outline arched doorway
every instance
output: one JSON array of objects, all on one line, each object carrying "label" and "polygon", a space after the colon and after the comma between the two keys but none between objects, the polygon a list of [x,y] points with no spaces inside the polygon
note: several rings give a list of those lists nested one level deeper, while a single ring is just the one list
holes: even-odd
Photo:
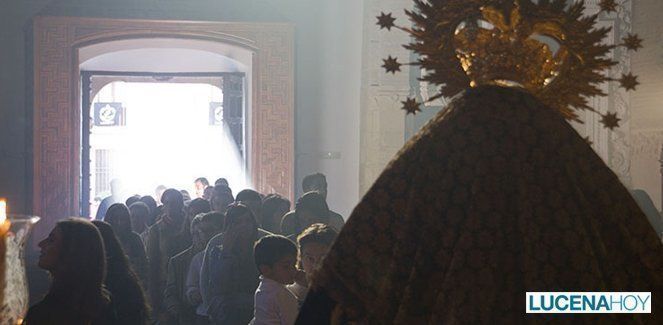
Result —
[{"label": "arched doorway", "polygon": [[252,52],[251,88],[255,90],[250,94],[251,108],[247,121],[250,128],[250,138],[247,147],[248,164],[253,185],[259,191],[264,193],[277,192],[293,198],[294,160],[294,29],[291,24],[275,23],[238,23],[159,21],[58,17],[37,17],[34,23],[34,157],[33,212],[44,218],[36,232],[39,239],[60,218],[80,214],[81,164],[81,98],[80,49],[94,45],[122,40],[141,39],[186,39],[229,44]]},{"label": "arched doorway", "polygon": [[118,40],[94,44],[78,49],[81,75],[82,118],[89,117],[91,123],[82,123],[81,156],[81,216],[103,216],[103,211],[96,213],[101,200],[110,195],[110,179],[117,179],[115,199],[121,201],[134,194],[158,196],[155,189],[163,186],[186,190],[195,198],[196,191],[192,180],[202,176],[213,180],[223,177],[237,190],[252,187],[249,162],[251,152],[247,150],[251,139],[251,128],[246,117],[251,115],[252,74],[254,51],[231,44],[201,40],[173,38],[142,38]]}]

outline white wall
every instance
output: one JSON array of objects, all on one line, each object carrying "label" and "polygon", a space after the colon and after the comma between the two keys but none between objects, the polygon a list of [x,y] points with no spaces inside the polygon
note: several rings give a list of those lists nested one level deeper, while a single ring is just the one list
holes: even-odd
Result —
[{"label": "white wall", "polygon": [[[347,218],[359,199],[359,131],[362,41],[363,1],[357,0],[340,0],[336,1],[320,1],[321,18],[319,22],[320,36],[317,62],[312,65],[320,79],[314,103],[311,107],[297,107],[298,110],[314,110],[315,121],[307,120],[297,121],[301,124],[298,129],[309,129],[314,136],[304,139],[299,139],[298,157],[300,161],[298,171],[297,192],[301,194],[301,177],[316,172],[321,172],[326,175],[329,186],[328,202],[331,208]],[[307,32],[299,29],[299,35]],[[298,92],[306,90],[298,88]]]},{"label": "white wall", "polygon": [[632,138],[631,149],[631,164],[632,184],[633,188],[644,189],[658,208],[661,209],[661,174],[660,170],[661,148],[663,144],[663,21],[663,0],[638,0],[633,2],[633,30],[644,40],[643,44],[644,48],[633,54],[632,61],[633,73],[637,75],[640,83],[636,91],[631,94],[631,114],[632,118],[631,127]]}]

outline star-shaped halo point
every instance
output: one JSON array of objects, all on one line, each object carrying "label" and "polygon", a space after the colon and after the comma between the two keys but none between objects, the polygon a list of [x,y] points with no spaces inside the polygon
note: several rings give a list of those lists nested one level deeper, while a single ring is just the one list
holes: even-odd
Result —
[{"label": "star-shaped halo point", "polygon": [[387,59],[383,59],[384,64],[382,66],[386,71],[386,73],[390,73],[394,74],[397,72],[401,71],[400,68],[402,64],[400,64],[396,58],[389,55]]},{"label": "star-shaped halo point", "polygon": [[601,10],[607,13],[614,12],[616,12],[617,8],[617,4],[615,0],[602,0],[599,2],[599,6]]},{"label": "star-shaped halo point", "polygon": [[629,72],[628,74],[623,74],[621,78],[618,80],[622,88],[623,88],[628,91],[631,90],[635,90],[639,83],[636,76]]},{"label": "star-shaped halo point", "polygon": [[602,115],[602,118],[600,122],[607,128],[611,130],[612,130],[617,127],[619,127],[619,122],[621,119],[617,117],[616,113],[608,113],[604,115]]},{"label": "star-shaped halo point", "polygon": [[406,114],[411,114],[416,115],[416,113],[421,111],[420,106],[420,105],[416,100],[416,99],[408,97],[406,100],[401,102],[403,105],[402,109],[406,111],[408,113]]},{"label": "star-shaped halo point", "polygon": [[389,30],[396,25],[394,23],[396,19],[394,16],[393,18],[391,13],[387,14],[386,15],[383,11],[380,15],[376,17],[378,21],[376,24],[380,26],[380,30],[385,28]]},{"label": "star-shaped halo point", "polygon": [[643,39],[639,38],[637,34],[634,34],[628,33],[626,37],[623,38],[623,45],[629,50],[637,51],[639,49],[643,47],[642,45]]}]

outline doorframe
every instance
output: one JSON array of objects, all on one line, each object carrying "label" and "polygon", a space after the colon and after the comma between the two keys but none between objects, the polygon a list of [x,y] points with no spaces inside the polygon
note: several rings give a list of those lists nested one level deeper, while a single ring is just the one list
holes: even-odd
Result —
[{"label": "doorframe", "polygon": [[35,238],[39,238],[52,228],[57,221],[65,217],[78,215],[80,211],[80,167],[81,97],[79,50],[86,46],[113,41],[131,39],[152,39],[156,38],[201,40],[228,44],[252,51],[253,55],[251,108],[247,116],[250,138],[247,144],[250,153],[249,170],[254,188],[262,193],[276,192],[293,199],[294,195],[294,25],[289,23],[217,22],[145,20],[73,17],[35,17],[34,22],[34,123],[33,214],[43,217],[35,231]]}]

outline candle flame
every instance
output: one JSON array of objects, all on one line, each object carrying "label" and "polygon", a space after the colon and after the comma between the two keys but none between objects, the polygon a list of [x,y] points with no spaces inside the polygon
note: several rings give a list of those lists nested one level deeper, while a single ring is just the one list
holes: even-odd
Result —
[{"label": "candle flame", "polygon": [[6,211],[7,205],[5,200],[3,199],[1,200],[0,201],[0,225],[4,223],[7,217],[7,213]]}]

